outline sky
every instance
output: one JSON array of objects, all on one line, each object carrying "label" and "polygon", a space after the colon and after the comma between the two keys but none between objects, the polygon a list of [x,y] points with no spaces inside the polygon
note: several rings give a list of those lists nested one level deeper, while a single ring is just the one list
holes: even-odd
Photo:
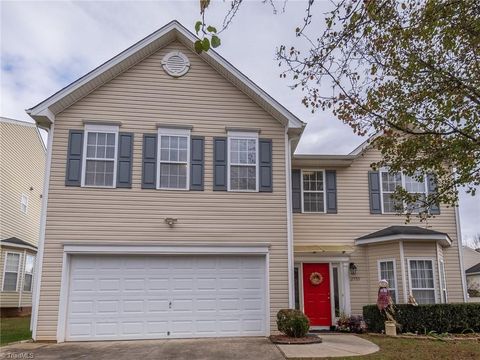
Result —
[{"label": "sky", "polygon": [[[175,18],[193,32],[195,22],[200,19],[198,0],[190,1],[39,1],[0,1],[0,68],[0,115],[21,120],[32,121],[23,109],[31,107]],[[276,11],[272,6],[261,1],[245,1],[227,30],[221,34],[222,46],[217,50],[220,54],[308,125],[296,153],[314,153],[347,154],[365,140],[355,135],[349,127],[334,117],[331,112],[319,111],[312,115],[301,103],[301,93],[290,89],[288,80],[280,79],[280,69],[275,58],[275,49],[282,44],[304,48],[304,44],[295,35],[295,28],[301,24],[305,15],[305,1],[289,0],[283,12],[283,2],[276,3]],[[475,198],[462,193],[460,202],[461,226],[464,240],[480,233],[480,190]],[[330,0],[316,0],[312,12],[314,21],[308,30],[313,34],[322,32],[324,13],[331,8]],[[220,25],[229,7],[230,2],[212,1],[207,13],[207,24]],[[327,92],[329,84],[322,84]]]}]

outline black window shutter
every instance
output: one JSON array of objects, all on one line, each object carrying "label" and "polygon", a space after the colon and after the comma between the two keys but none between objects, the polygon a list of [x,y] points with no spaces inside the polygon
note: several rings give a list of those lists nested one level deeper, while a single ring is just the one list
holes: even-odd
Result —
[{"label": "black window shutter", "polygon": [[[435,175],[431,174],[427,174],[427,180],[428,194],[435,194],[437,191],[437,184]],[[440,208],[439,204],[435,204],[431,205],[429,210],[431,215],[439,215],[440,213]]]},{"label": "black window shutter", "polygon": [[326,213],[337,213],[337,193],[336,174],[336,170],[326,170],[325,174],[326,178]]},{"label": "black window shutter", "polygon": [[301,213],[302,208],[301,203],[301,173],[299,169],[292,169],[291,183],[292,189],[292,209],[293,213]]},{"label": "black window shutter", "polygon": [[214,176],[213,191],[227,191],[227,137],[214,137]]},{"label": "black window shutter", "polygon": [[132,188],[132,168],[133,150],[133,146],[134,134],[132,133],[120,132],[118,136],[118,149],[117,172],[117,188]]},{"label": "black window shutter", "polygon": [[142,175],[142,188],[147,189],[156,189],[157,159],[157,134],[144,134],[143,137]]},{"label": "black window shutter", "polygon": [[368,171],[369,189],[370,214],[381,214],[381,205],[380,182],[379,171]]},{"label": "black window shutter", "polygon": [[273,192],[272,169],[272,139],[259,139],[259,175],[259,192]]},{"label": "black window shutter", "polygon": [[203,191],[204,189],[204,137],[198,136],[191,136],[191,147],[190,170],[190,190]]},{"label": "black window shutter", "polygon": [[84,130],[70,130],[69,134],[66,174],[65,183],[66,186],[81,186],[82,163]]}]

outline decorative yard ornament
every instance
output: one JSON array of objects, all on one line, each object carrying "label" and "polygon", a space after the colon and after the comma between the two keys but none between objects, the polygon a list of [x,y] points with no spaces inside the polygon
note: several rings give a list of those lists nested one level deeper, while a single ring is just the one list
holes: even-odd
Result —
[{"label": "decorative yard ornament", "polygon": [[418,304],[412,293],[410,293],[410,295],[408,297],[408,304],[415,306],[418,306]]},{"label": "decorative yard ornament", "polygon": [[312,285],[316,286],[322,283],[323,281],[323,277],[320,273],[316,272],[312,272],[309,279]]},{"label": "decorative yard ornament", "polygon": [[389,285],[387,280],[383,279],[379,281],[379,287],[377,301],[377,306],[380,312],[384,313],[388,321],[395,322],[394,317],[394,313],[395,313],[392,299],[390,293],[388,289]]}]

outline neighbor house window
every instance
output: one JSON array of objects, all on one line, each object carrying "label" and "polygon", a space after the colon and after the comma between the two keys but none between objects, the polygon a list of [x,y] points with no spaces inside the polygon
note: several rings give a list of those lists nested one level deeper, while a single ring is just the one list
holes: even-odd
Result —
[{"label": "neighbor house window", "polygon": [[411,291],[414,297],[419,304],[430,304],[435,303],[435,290],[434,281],[433,260],[409,260],[410,285]]},{"label": "neighbor house window", "polygon": [[35,256],[31,255],[26,255],[25,263],[24,282],[23,290],[26,291],[32,291],[33,277],[34,264],[35,260]]},{"label": "neighbor house window", "polygon": [[229,133],[228,141],[229,167],[229,190],[234,191],[258,191],[258,138],[256,133],[248,134]]},{"label": "neighbor house window", "polygon": [[[427,190],[426,176],[420,182],[418,178],[421,174],[417,171],[412,177],[399,172],[389,172],[388,168],[383,168],[380,172],[381,179],[380,184],[381,182],[382,203],[383,213],[394,213],[400,211],[405,207],[411,212],[419,212],[422,208],[424,202],[426,198]],[[404,189],[408,192],[414,195],[419,195],[419,199],[413,204],[403,204],[400,202],[393,199],[393,194],[396,190],[398,186]]]},{"label": "neighbor house window", "polygon": [[321,213],[325,212],[325,192],[324,190],[325,186],[324,171],[302,170],[302,202],[303,212]]},{"label": "neighbor house window", "polygon": [[398,302],[397,293],[397,281],[396,272],[395,259],[389,260],[380,260],[378,263],[378,267],[379,281],[384,279],[388,281],[390,294],[393,301],[396,303]]},{"label": "neighbor house window", "polygon": [[83,185],[95,187],[115,187],[117,147],[118,135],[118,126],[112,126],[90,125],[88,123],[85,128],[85,143],[84,148],[85,152],[83,172]]},{"label": "neighbor house window", "polygon": [[190,130],[182,129],[159,128],[158,139],[159,152],[158,181],[157,188],[161,189],[180,190],[187,190],[189,187],[189,166]]},{"label": "neighbor house window", "polygon": [[440,263],[440,286],[442,293],[442,300],[445,304],[448,301],[446,283],[445,264],[443,260],[440,260],[439,265]]},{"label": "neighbor house window", "polygon": [[3,291],[17,291],[18,275],[19,271],[20,257],[20,253],[15,253],[7,252],[5,256],[5,262],[3,282]]},{"label": "neighbor house window", "polygon": [[23,194],[21,196],[20,209],[22,212],[26,214],[28,209],[28,205],[29,199],[27,195]]}]

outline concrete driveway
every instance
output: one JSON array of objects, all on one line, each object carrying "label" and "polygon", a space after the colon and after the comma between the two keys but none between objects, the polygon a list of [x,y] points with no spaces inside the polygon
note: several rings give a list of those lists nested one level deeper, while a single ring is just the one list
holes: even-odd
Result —
[{"label": "concrete driveway", "polygon": [[139,359],[146,360],[150,359],[159,360],[177,359],[194,360],[208,359],[229,360],[249,360],[284,360],[283,356],[277,347],[265,338],[217,338],[215,339],[194,339],[122,341],[88,342],[72,342],[57,344],[33,343],[24,343],[7,346],[0,348],[0,359],[31,359],[40,360],[67,359],[124,360]]}]

